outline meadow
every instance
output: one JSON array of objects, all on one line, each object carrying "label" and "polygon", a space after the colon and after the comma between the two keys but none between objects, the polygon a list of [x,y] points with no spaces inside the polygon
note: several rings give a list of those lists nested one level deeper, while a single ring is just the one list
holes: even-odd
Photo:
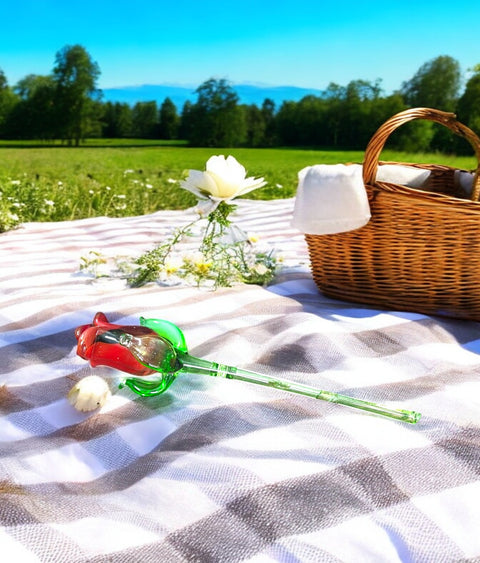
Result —
[{"label": "meadow", "polygon": [[[246,148],[225,149],[191,148],[180,144],[167,144],[156,141],[104,140],[90,141],[78,148],[26,143],[0,143],[0,232],[27,221],[62,221],[97,216],[110,216],[115,217],[145,214],[162,209],[183,209],[195,204],[195,197],[180,188],[179,182],[190,169],[203,170],[209,157],[215,154],[233,155],[247,168],[248,175],[265,178],[268,183],[264,188],[248,194],[248,198],[265,199],[287,198],[295,195],[298,171],[306,166],[320,163],[331,164],[363,161],[364,151],[347,151],[277,148],[254,149]],[[464,169],[472,169],[477,166],[474,157],[458,157],[439,154],[409,154],[384,150],[381,159],[402,162],[440,163]]]}]

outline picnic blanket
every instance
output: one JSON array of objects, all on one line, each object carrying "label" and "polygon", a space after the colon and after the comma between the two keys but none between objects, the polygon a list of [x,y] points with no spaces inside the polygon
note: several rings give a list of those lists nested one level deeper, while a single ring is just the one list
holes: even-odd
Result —
[{"label": "picnic blanket", "polygon": [[[78,271],[81,256],[94,249],[110,255],[142,252],[166,236],[172,226],[188,220],[189,211],[161,211],[149,216],[114,219],[101,218],[59,223],[29,224],[0,236],[0,548],[3,561],[40,562],[189,562],[478,561],[480,550],[480,324],[403,312],[388,312],[328,299],[319,293],[312,280],[303,236],[291,228],[292,199],[267,202],[240,200],[236,220],[245,231],[255,231],[285,256],[285,267],[269,287],[240,285],[215,291],[182,285],[164,286],[154,283],[133,289],[119,279],[96,280]],[[65,398],[76,381],[89,374],[107,374],[108,368],[93,369],[76,355],[75,327],[90,322],[97,311],[104,311],[113,322],[137,325],[139,316],[168,319],[182,328],[193,355],[395,407],[421,411],[420,423],[412,425],[333,404],[246,383],[200,376],[180,376],[165,394],[143,399],[122,388],[98,412],[78,413]]]}]

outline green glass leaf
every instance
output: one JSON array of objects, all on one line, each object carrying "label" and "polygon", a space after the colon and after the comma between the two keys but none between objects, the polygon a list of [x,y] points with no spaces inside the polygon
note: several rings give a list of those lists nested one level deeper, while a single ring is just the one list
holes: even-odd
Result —
[{"label": "green glass leaf", "polygon": [[166,391],[176,378],[176,374],[163,374],[163,376],[160,380],[154,381],[145,381],[138,378],[127,378],[119,387],[121,388],[125,386],[129,387],[134,392],[137,394],[145,397],[158,395]]},{"label": "green glass leaf", "polygon": [[154,331],[160,336],[170,342],[176,350],[186,353],[188,352],[185,336],[179,327],[167,320],[155,319],[147,319],[143,317],[140,317],[140,324],[145,327],[149,328]]}]

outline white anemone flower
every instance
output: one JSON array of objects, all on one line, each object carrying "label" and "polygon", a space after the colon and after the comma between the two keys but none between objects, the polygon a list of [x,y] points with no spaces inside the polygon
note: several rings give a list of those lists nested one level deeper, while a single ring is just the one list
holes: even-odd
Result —
[{"label": "white anemone flower", "polygon": [[69,402],[78,410],[84,412],[92,411],[103,406],[107,401],[111,395],[110,389],[106,381],[100,377],[91,375],[84,378],[77,382],[67,395]]},{"label": "white anemone flower", "polygon": [[231,155],[226,158],[222,155],[210,157],[206,164],[206,171],[190,170],[187,178],[180,182],[181,187],[191,192],[201,200],[208,200],[212,201],[217,205],[222,201],[229,201],[237,197],[264,186],[267,182],[262,178],[246,177],[246,169]]}]

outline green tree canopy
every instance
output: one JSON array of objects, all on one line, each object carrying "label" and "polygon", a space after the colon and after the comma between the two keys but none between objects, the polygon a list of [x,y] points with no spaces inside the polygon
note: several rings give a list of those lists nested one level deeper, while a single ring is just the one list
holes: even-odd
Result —
[{"label": "green tree canopy", "polygon": [[62,139],[69,141],[74,141],[77,146],[92,126],[91,120],[96,120],[94,99],[99,97],[100,92],[96,86],[100,71],[98,64],[92,60],[89,54],[83,46],[78,45],[66,46],[57,53],[53,73],[56,86],[56,120],[58,127],[58,132]]},{"label": "green tree canopy", "polygon": [[55,134],[54,123],[54,110],[55,86],[51,76],[29,74],[15,85],[14,90],[17,96],[18,102],[12,109],[8,117],[6,128],[7,135],[15,138],[36,139],[40,139],[45,140],[53,138]]},{"label": "green tree canopy", "polygon": [[[473,74],[467,82],[464,92],[458,101],[457,110],[457,114],[459,121],[463,123],[480,135],[480,63],[472,69]],[[458,150],[465,153],[468,148],[465,143],[458,143]]]},{"label": "green tree canopy", "polygon": [[262,104],[261,108],[263,120],[265,125],[265,129],[263,145],[266,146],[274,146],[277,140],[276,135],[276,130],[275,119],[276,113],[275,102],[269,98],[265,98]]},{"label": "green tree canopy", "polygon": [[472,68],[473,74],[468,80],[463,94],[458,101],[457,110],[458,117],[461,122],[467,125],[476,131],[480,131],[480,64]]},{"label": "green tree canopy", "polygon": [[17,97],[9,86],[7,79],[3,71],[0,68],[0,135],[5,134],[6,130],[6,125],[9,119],[9,115],[17,103],[19,99]]},{"label": "green tree canopy", "polygon": [[117,102],[107,102],[103,105],[102,126],[102,136],[109,138],[121,138],[130,137],[132,130],[132,110],[129,104]]},{"label": "green tree canopy", "polygon": [[196,91],[198,97],[197,101],[191,108],[189,114],[191,125],[188,129],[190,134],[189,141],[196,146],[226,147],[238,146],[243,143],[246,137],[246,123],[244,117],[244,113],[238,104],[239,97],[225,79],[218,80],[213,78],[203,83]]},{"label": "green tree canopy", "polygon": [[453,111],[457,100],[461,82],[461,74],[459,62],[449,56],[443,55],[429,61],[421,66],[417,72],[410,80],[403,83],[401,91],[407,104],[413,107],[428,107],[448,111]]},{"label": "green tree canopy", "polygon": [[134,137],[147,139],[156,138],[158,135],[158,109],[156,101],[149,101],[147,102],[137,102],[134,106],[132,112],[132,133]]},{"label": "green tree canopy", "polygon": [[254,104],[242,106],[244,114],[244,118],[246,125],[246,144],[250,147],[258,147],[264,145],[265,133],[265,122],[263,112]]},{"label": "green tree canopy", "polygon": [[180,121],[176,106],[168,96],[163,102],[160,108],[159,117],[159,134],[160,138],[169,140],[172,139],[176,139],[178,136]]},{"label": "green tree canopy", "polygon": [[[125,103],[101,102],[96,83],[100,73],[99,68],[82,45],[65,46],[57,53],[53,72],[47,76],[30,74],[11,87],[0,69],[0,138],[61,140],[79,144],[82,139],[95,136],[117,138],[133,136],[144,138],[186,139],[193,145],[213,147],[256,146],[301,146],[334,147],[345,149],[364,149],[376,129],[395,113],[412,106],[427,106],[456,112],[460,120],[478,132],[480,125],[480,64],[473,69],[463,93],[459,97],[460,73],[458,61],[448,56],[440,56],[422,65],[411,80],[403,83],[402,89],[389,96],[383,96],[381,81],[353,80],[346,85],[331,83],[321,96],[309,95],[298,101],[284,101],[277,112],[273,100],[265,99],[260,109],[256,104],[240,105],[237,93],[226,80],[209,79],[195,91],[198,97],[195,103],[186,101],[180,117],[171,99],[166,98],[158,110],[157,102],[141,102],[132,106]],[[445,152],[470,150],[467,142],[465,149],[457,145],[457,137],[447,129],[429,121],[417,120],[396,130],[389,138],[388,147],[411,151],[439,150]]]}]

